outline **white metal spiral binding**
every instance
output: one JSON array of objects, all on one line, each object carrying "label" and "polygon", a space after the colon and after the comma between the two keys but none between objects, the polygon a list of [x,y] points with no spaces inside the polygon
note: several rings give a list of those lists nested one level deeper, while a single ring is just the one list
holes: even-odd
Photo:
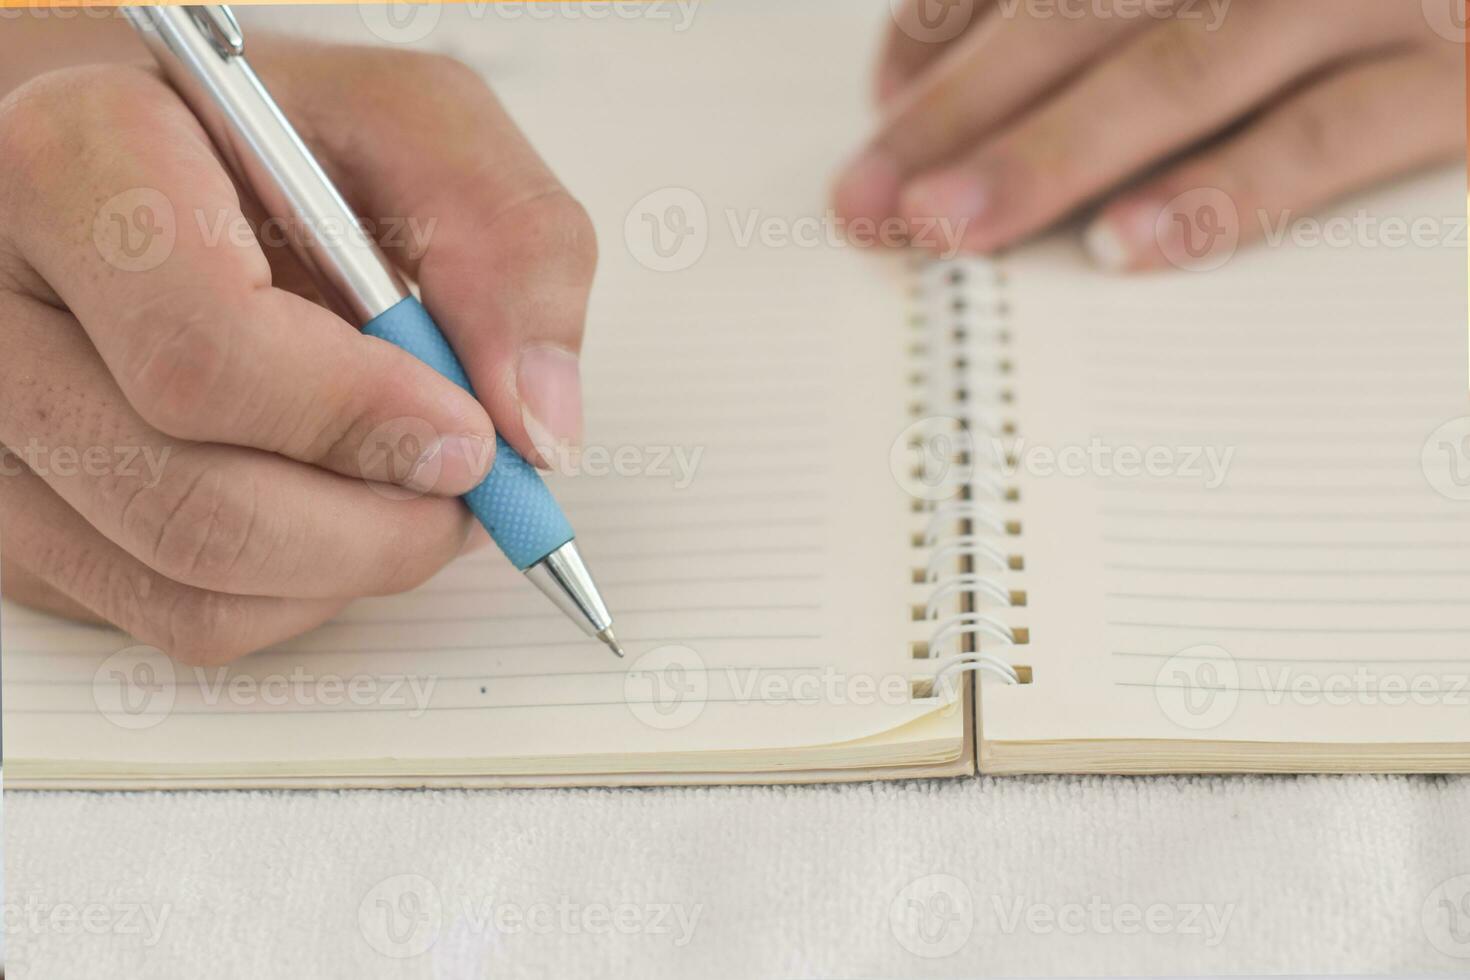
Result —
[{"label": "white metal spiral binding", "polygon": [[1015,645],[1016,639],[1014,632],[1009,626],[987,615],[972,612],[959,614],[944,619],[929,642],[931,654],[948,643],[953,642],[966,635],[987,636],[996,641],[1008,645]]},{"label": "white metal spiral binding", "polygon": [[[982,560],[998,571],[1007,571],[1010,567],[1009,557],[1000,549],[993,546],[974,535],[961,535],[948,540],[935,550],[926,568],[926,579],[930,582],[938,582],[938,566],[944,561],[957,557],[967,557],[977,561]],[[944,539],[936,539],[935,544]]]},{"label": "white metal spiral binding", "polygon": [[[939,396],[925,400],[927,410],[964,420],[966,432],[991,438],[971,440],[968,467],[950,476],[957,497],[922,510],[928,517],[915,542],[930,551],[920,579],[933,587],[922,607],[922,620],[933,624],[924,654],[935,669],[929,689],[931,695],[953,700],[957,678],[964,673],[988,674],[1007,684],[1022,684],[1021,675],[1011,663],[994,652],[996,647],[1014,647],[1019,641],[1016,629],[984,610],[1013,609],[1018,605],[1007,579],[1013,570],[1012,559],[1000,541],[1014,532],[999,506],[1016,497],[1003,479],[1001,452],[995,437],[1014,431],[997,415],[1004,414],[1002,388],[1011,371],[1008,359],[996,350],[1006,337],[1002,304],[978,304],[972,291],[977,278],[997,285],[1000,275],[989,263],[960,261],[930,263],[920,269],[921,295],[927,290],[931,308],[947,319],[941,324],[927,324],[936,337],[952,329],[954,344],[933,344],[955,352],[950,364],[954,371],[968,373],[949,385],[934,385]],[[977,375],[996,381],[982,403],[974,399],[964,377]],[[957,595],[971,599],[961,612],[953,612]],[[966,650],[960,644],[968,637],[975,638],[974,649]],[[960,560],[967,560],[961,572],[950,570]]]},{"label": "white metal spiral binding", "polygon": [[1005,523],[991,510],[971,500],[947,503],[935,510],[924,535],[924,543],[928,546],[936,545],[940,536],[936,533],[938,525],[947,520],[962,518],[982,524],[999,535],[1007,533]]},{"label": "white metal spiral binding", "polygon": [[1003,606],[1009,607],[1013,605],[1010,591],[997,581],[991,578],[970,573],[965,573],[942,580],[937,588],[931,595],[925,609],[925,619],[930,620],[938,619],[939,604],[950,596],[966,592],[978,596],[983,594]]},{"label": "white metal spiral binding", "polygon": [[1008,684],[1015,685],[1022,683],[1014,667],[1005,661],[992,655],[973,653],[966,653],[947,658],[933,678],[932,689],[936,692],[944,691],[948,696],[944,700],[954,700],[953,680],[958,674],[968,672],[993,674]]}]

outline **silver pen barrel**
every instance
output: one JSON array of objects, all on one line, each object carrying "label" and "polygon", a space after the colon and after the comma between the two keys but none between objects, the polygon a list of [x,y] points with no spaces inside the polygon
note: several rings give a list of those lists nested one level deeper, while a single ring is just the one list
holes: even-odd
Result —
[{"label": "silver pen barrel", "polygon": [[244,37],[228,6],[130,6],[122,8],[177,92],[185,100],[233,171],[255,193],[271,217],[291,223],[289,238],[295,252],[315,275],[331,306],[361,327],[410,295],[403,281],[335,187],[262,84],[244,56]]}]

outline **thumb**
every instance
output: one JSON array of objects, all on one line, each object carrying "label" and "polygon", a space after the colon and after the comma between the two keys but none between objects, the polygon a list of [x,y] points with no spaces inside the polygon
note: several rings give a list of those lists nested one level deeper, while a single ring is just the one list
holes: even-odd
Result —
[{"label": "thumb", "polygon": [[[382,48],[317,47],[274,40],[261,60],[261,72],[310,141],[322,148],[323,165],[339,177],[344,193],[361,207],[386,251],[421,285],[424,303],[455,350],[500,436],[531,462],[546,466],[554,446],[581,442],[582,404],[579,357],[597,251],[590,219],[527,142],[491,92],[471,69],[447,57]],[[359,120],[374,119],[374,139],[363,140]]]}]

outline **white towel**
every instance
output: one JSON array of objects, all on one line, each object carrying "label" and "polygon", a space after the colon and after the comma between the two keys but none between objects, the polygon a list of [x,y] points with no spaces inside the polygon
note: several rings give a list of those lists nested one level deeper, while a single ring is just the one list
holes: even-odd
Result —
[{"label": "white towel", "polygon": [[[1008,778],[823,787],[592,791],[94,794],[9,793],[7,917],[13,977],[434,978],[497,976],[674,977],[1088,974],[1470,972],[1470,778]],[[94,928],[34,927],[35,915],[60,908],[92,909]]]}]

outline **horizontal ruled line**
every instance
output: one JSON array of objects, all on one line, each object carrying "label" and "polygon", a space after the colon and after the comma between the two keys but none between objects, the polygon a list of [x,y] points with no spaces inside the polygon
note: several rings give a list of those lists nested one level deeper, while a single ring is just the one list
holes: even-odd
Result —
[{"label": "horizontal ruled line", "polygon": [[1156,594],[1140,593],[1107,592],[1104,597],[1112,599],[1162,601],[1212,602],[1236,604],[1289,605],[1349,605],[1369,607],[1376,606],[1451,606],[1462,605],[1470,610],[1470,596],[1449,598],[1375,599],[1356,597],[1260,597],[1238,596],[1212,596],[1160,593]]},{"label": "horizontal ruled line", "polygon": [[1235,624],[1206,624],[1170,623],[1118,620],[1107,620],[1107,625],[1129,628],[1139,628],[1204,631],[1209,632],[1250,632],[1296,634],[1375,634],[1398,635],[1416,634],[1437,635],[1470,635],[1470,626],[1458,627],[1365,627],[1361,626],[1345,627],[1258,626]]}]

